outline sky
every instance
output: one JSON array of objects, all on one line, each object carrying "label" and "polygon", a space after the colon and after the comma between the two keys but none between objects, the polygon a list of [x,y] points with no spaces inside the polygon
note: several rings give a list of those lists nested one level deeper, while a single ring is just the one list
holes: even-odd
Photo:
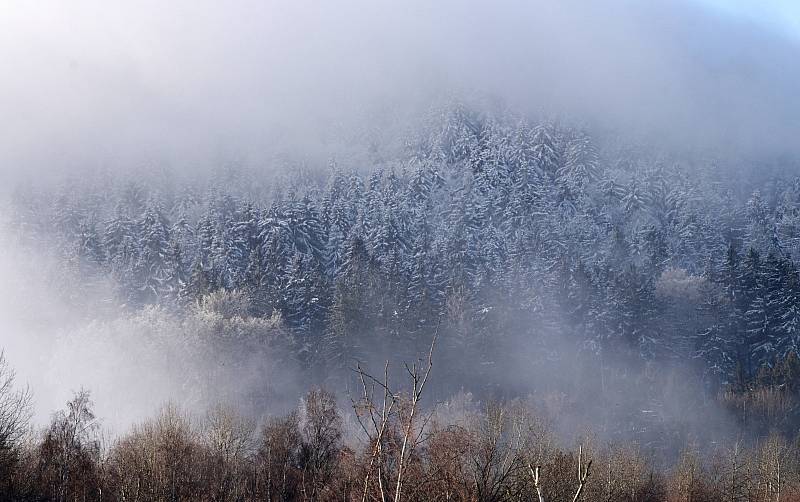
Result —
[{"label": "sky", "polygon": [[800,123],[798,45],[785,35],[797,21],[797,9],[787,0],[761,2],[738,0],[561,0],[436,1],[344,0],[333,2],[274,0],[104,2],[100,0],[0,1],[0,106],[6,118],[0,122],[0,174],[46,177],[89,167],[132,171],[154,165],[190,170],[196,166],[238,161],[267,166],[276,149],[287,149],[321,160],[365,130],[397,126],[435,100],[475,94],[496,97],[521,113],[558,115],[620,129],[622,134],[644,133],[679,146],[750,154],[796,152]]},{"label": "sky", "polygon": [[794,39],[800,42],[800,3],[795,0],[696,0],[701,4],[712,9],[761,24],[766,28]]}]

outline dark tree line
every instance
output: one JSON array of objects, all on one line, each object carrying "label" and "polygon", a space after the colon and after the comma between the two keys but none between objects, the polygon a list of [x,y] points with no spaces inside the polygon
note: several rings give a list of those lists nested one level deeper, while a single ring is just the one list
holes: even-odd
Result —
[{"label": "dark tree line", "polygon": [[[688,443],[677,460],[667,465],[656,464],[634,443],[600,442],[590,435],[579,437],[577,448],[565,447],[535,410],[535,402],[520,400],[482,406],[462,397],[441,404],[433,413],[421,410],[413,416],[412,392],[392,392],[387,401],[381,389],[353,400],[353,411],[366,422],[375,418],[375,427],[357,438],[348,437],[343,414],[332,394],[324,390],[311,390],[296,409],[258,424],[222,407],[210,409],[205,416],[194,417],[171,405],[112,441],[103,441],[88,392],[80,391],[43,431],[5,445],[14,453],[14,461],[0,464],[0,498],[10,501],[265,501],[539,501],[674,502],[687,501],[800,501],[800,443],[775,434],[754,442],[733,441],[702,450]],[[414,449],[404,447],[407,436],[414,440]]]}]

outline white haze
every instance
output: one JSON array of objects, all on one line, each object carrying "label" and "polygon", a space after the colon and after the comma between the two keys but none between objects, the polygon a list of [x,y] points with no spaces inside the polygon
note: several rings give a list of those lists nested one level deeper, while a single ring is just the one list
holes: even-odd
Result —
[{"label": "white haze", "polygon": [[[34,395],[34,423],[43,426],[55,410],[61,409],[74,393],[84,388],[91,390],[105,424],[113,428],[143,418],[140,414],[156,408],[164,401],[175,396],[168,390],[174,383],[165,379],[155,386],[151,380],[154,375],[163,372],[163,368],[146,362],[141,358],[142,352],[129,350],[134,344],[123,347],[118,342],[120,337],[98,336],[105,316],[99,308],[113,296],[109,285],[95,284],[90,297],[70,298],[68,292],[58,290],[54,285],[63,284],[63,266],[43,252],[33,252],[26,246],[25,251],[9,237],[10,233],[0,228],[0,317],[2,321],[0,344],[20,383],[29,385]],[[83,309],[94,309],[97,319],[96,324],[86,322]],[[124,384],[124,392],[108,392],[107,385]]]},{"label": "white haze", "polygon": [[[188,411],[199,414],[217,404],[231,405],[245,415],[256,416],[264,412],[264,401],[269,400],[269,413],[281,412],[301,394],[300,379],[293,364],[281,362],[272,349],[252,342],[251,332],[262,335],[271,331],[272,319],[225,319],[208,310],[191,311],[182,319],[158,307],[146,308],[138,312],[127,311],[117,300],[110,280],[99,278],[89,285],[63,289],[79,280],[73,271],[48,251],[48,245],[43,243],[41,251],[16,243],[0,217],[0,346],[22,385],[27,384],[33,392],[33,418],[36,426],[46,425],[54,411],[60,409],[81,389],[89,390],[95,403],[95,411],[108,433],[115,434],[148,417],[167,402],[173,402]],[[209,342],[214,338],[228,336],[234,330],[242,342],[235,352]]]},{"label": "white haze", "polygon": [[[568,118],[679,147],[736,155],[797,154],[800,131],[800,49],[791,41],[745,21],[713,15],[692,4],[675,1],[494,0],[235,1],[217,2],[198,0],[119,2],[76,0],[72,2],[7,0],[0,3],[0,192],[25,178],[38,183],[86,168],[131,174],[157,165],[190,176],[195,170],[227,163],[244,163],[270,170],[273,154],[285,150],[322,162],[348,146],[348,138],[374,128],[394,133],[433,102],[451,97],[490,96],[520,112]],[[134,347],[98,338],[95,334],[142,328],[135,319],[110,319],[108,324],[85,325],[48,285],[59,267],[42,256],[24,255],[0,233],[0,343],[22,379],[34,387],[39,423],[83,385],[94,390],[99,415],[119,425],[149,415],[162,401],[184,392],[168,364],[144,365]],[[106,296],[102,284],[86,305],[100,305]]]},{"label": "white haze", "polygon": [[738,18],[716,16],[695,5],[678,1],[455,1],[242,1],[106,2],[95,0],[25,2],[12,0],[0,3],[0,108],[5,113],[0,128],[0,169],[6,173],[59,174],[81,168],[132,169],[155,165],[190,171],[201,166],[246,162],[266,168],[275,149],[294,149],[311,158],[330,156],[352,130],[393,125],[442,96],[477,94],[498,97],[517,110],[570,116],[584,122],[636,132],[682,146],[748,154],[795,152],[800,123],[798,46],[791,41]]}]

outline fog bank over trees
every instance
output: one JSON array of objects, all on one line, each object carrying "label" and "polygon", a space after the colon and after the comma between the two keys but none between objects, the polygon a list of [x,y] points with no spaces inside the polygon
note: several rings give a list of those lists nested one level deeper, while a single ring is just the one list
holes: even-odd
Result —
[{"label": "fog bank over trees", "polygon": [[[171,398],[198,410],[222,400],[254,416],[287,406],[304,387],[325,384],[343,393],[354,384],[352,370],[357,362],[380,366],[383,360],[411,361],[440,329],[440,374],[434,392],[443,398],[462,389],[492,399],[537,393],[571,395],[573,410],[560,418],[566,433],[602,411],[605,434],[663,439],[663,427],[698,435],[712,415],[721,424],[731,419],[713,403],[686,411],[685,402],[733,389],[790,388],[798,338],[797,254],[800,189],[794,164],[776,162],[760,173],[721,174],[715,162],[651,151],[562,123],[532,123],[504,110],[486,114],[454,102],[429,111],[424,126],[403,138],[404,149],[394,158],[377,159],[369,172],[332,162],[326,167],[300,164],[281,175],[231,167],[189,182],[163,171],[129,177],[81,176],[54,188],[21,187],[8,207],[6,239],[20,254],[8,260],[30,267],[32,274],[14,272],[23,292],[31,288],[66,313],[41,329],[37,346],[22,320],[14,344],[48,363],[44,372],[61,394],[96,381],[98,399],[121,417]],[[35,294],[22,309],[17,303],[27,298],[9,287],[10,320],[25,313],[38,321]],[[649,419],[654,412],[659,426],[630,430],[618,418]],[[123,398],[114,397],[118,388],[130,389]]]},{"label": "fog bank over trees", "polygon": [[85,0],[69,4],[11,2],[0,5],[0,108],[7,112],[0,129],[0,494],[3,500],[605,500],[800,500],[797,427],[800,423],[800,125],[798,43],[765,27],[688,2],[577,1],[405,2],[142,2],[130,7]]},{"label": "fog bank over trees", "polygon": [[708,11],[691,2],[658,1],[645,4],[621,0],[544,2],[501,1],[390,2],[228,2],[138,2],[136,6],[113,6],[95,0],[83,0],[69,4],[9,2],[2,6],[0,54],[7,67],[0,85],[0,104],[14,119],[2,124],[2,169],[9,175],[33,174],[37,180],[77,169],[95,168],[128,171],[156,166],[191,172],[223,163],[244,161],[263,169],[274,169],[273,154],[285,152],[323,160],[352,146],[350,139],[381,132],[379,144],[394,136],[396,126],[411,122],[440,96],[479,94],[502,98],[516,111],[561,115],[675,146],[726,155],[796,152],[799,113],[797,43],[758,25]]}]

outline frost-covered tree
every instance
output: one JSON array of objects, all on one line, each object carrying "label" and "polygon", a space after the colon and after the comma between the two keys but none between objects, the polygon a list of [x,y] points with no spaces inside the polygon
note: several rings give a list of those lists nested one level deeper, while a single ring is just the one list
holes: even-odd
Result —
[{"label": "frost-covered tree", "polygon": [[155,303],[174,306],[183,314],[211,295],[242,295],[247,301],[247,320],[281,318],[292,354],[317,374],[328,368],[341,368],[381,350],[412,354],[440,324],[443,344],[467,366],[490,367],[508,340],[523,339],[536,357],[549,358],[566,342],[576,353],[618,353],[641,360],[668,359],[697,361],[710,381],[726,384],[752,376],[798,348],[800,315],[797,261],[800,256],[800,182],[791,168],[745,179],[722,176],[714,160],[687,153],[671,153],[568,124],[540,123],[502,111],[459,104],[435,109],[406,137],[395,155],[358,163],[345,155],[318,170],[294,165],[281,175],[227,169],[177,185],[159,175],[134,180],[108,180],[97,184],[69,181],[51,192],[19,195],[8,212],[20,241],[49,251],[79,288],[106,278],[133,311]]}]

